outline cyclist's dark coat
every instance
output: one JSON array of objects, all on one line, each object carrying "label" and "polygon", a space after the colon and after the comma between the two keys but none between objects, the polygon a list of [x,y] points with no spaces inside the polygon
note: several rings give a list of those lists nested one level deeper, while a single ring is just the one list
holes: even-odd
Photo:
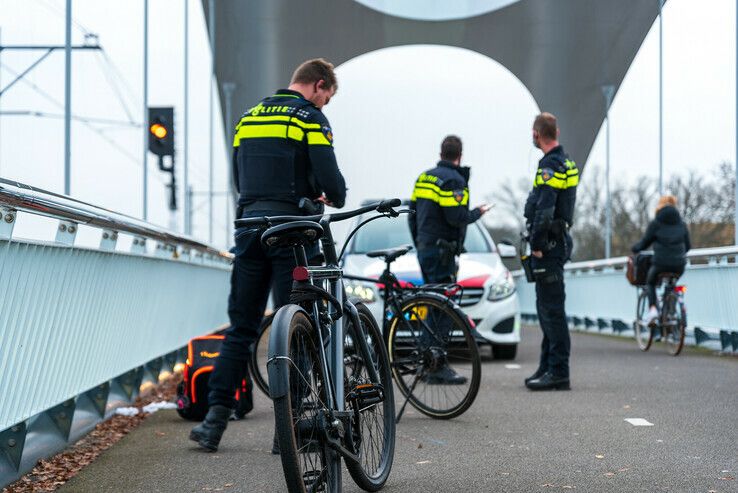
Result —
[{"label": "cyclist's dark coat", "polygon": [[418,248],[435,245],[438,238],[451,242],[457,242],[458,254],[463,246],[467,225],[477,221],[481,216],[481,211],[477,209],[469,210],[468,204],[469,200],[468,182],[471,168],[457,166],[448,161],[441,160],[435,168],[428,170],[420,175],[416,182],[412,196],[410,208],[417,212],[409,216],[409,222],[413,240]]},{"label": "cyclist's dark coat", "polygon": [[652,263],[659,266],[670,267],[677,267],[686,265],[686,253],[691,247],[689,232],[677,209],[672,206],[666,206],[657,212],[655,219],[650,222],[643,238],[632,247],[632,252],[637,253],[648,248],[653,245],[654,254]]},{"label": "cyclist's dark coat", "polygon": [[286,89],[281,89],[244,113],[235,129],[233,160],[233,174],[239,193],[239,206],[248,208],[261,199],[286,204],[285,212],[297,212],[296,207],[302,197],[314,199],[325,193],[328,199],[338,208],[345,204],[346,190],[345,181],[338,168],[333,148],[333,135],[329,122],[322,112],[298,92]]}]

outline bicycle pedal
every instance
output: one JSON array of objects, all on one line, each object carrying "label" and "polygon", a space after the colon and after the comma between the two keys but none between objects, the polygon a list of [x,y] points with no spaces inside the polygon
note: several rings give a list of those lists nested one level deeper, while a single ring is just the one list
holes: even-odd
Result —
[{"label": "bicycle pedal", "polygon": [[367,383],[369,384],[362,384],[358,385],[348,394],[348,399],[357,401],[359,408],[363,408],[380,403],[384,401],[384,388],[379,384]]}]

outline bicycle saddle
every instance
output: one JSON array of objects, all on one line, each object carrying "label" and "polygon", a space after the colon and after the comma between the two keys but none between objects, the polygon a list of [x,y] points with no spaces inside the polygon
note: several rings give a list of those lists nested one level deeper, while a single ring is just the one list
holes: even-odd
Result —
[{"label": "bicycle saddle", "polygon": [[405,245],[403,246],[381,250],[377,250],[371,251],[366,253],[367,257],[373,258],[377,258],[381,257],[385,259],[385,262],[389,263],[404,255],[414,248],[410,245]]},{"label": "bicycle saddle", "polygon": [[267,229],[262,235],[261,239],[262,243],[268,247],[291,247],[307,243],[318,239],[323,235],[324,231],[321,225],[315,222],[309,221],[295,221],[274,226]]}]

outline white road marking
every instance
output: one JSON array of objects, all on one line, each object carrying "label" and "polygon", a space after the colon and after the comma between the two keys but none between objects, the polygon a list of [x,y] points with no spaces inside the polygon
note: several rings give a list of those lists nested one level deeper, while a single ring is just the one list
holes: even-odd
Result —
[{"label": "white road marking", "polygon": [[517,364],[506,364],[504,368],[512,370],[521,369],[521,365]]},{"label": "white road marking", "polygon": [[654,424],[649,422],[646,420],[642,418],[628,418],[624,420],[634,426],[654,426]]}]

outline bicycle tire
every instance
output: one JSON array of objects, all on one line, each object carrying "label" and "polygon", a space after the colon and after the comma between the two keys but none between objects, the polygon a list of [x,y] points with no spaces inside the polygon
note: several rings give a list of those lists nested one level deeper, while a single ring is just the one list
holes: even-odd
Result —
[{"label": "bicycle tire", "polygon": [[664,329],[664,342],[670,355],[677,356],[683,350],[686,328],[686,309],[683,303],[679,301],[677,297],[674,293],[669,293],[665,299],[664,307],[666,307],[668,302],[668,310],[663,310],[662,326]]},{"label": "bicycle tire", "polygon": [[341,458],[323,442],[315,425],[319,420],[319,412],[327,400],[325,393],[330,384],[323,376],[317,333],[310,319],[302,312],[295,313],[287,326],[273,326],[272,330],[288,331],[288,354],[284,355],[288,357],[290,362],[289,371],[279,372],[278,377],[287,380],[279,383],[271,382],[274,386],[290,389],[286,394],[273,400],[275,415],[275,429],[280,449],[280,454],[288,493],[305,493],[309,491],[323,491],[327,493],[337,493],[341,490],[340,473],[336,481],[330,475],[330,471],[335,470],[335,462]]},{"label": "bicycle tire", "polygon": [[[415,409],[429,417],[437,419],[452,419],[464,413],[473,404],[479,389],[481,378],[481,361],[477,345],[467,319],[457,306],[444,297],[433,293],[419,293],[403,300],[400,312],[391,319],[387,333],[387,348],[394,379],[401,393]],[[435,372],[442,370],[445,366],[467,379],[463,384],[448,384],[433,380]],[[445,328],[440,331],[432,330],[431,325],[438,326],[440,321]]]},{"label": "bicycle tire", "polygon": [[249,359],[249,371],[256,386],[269,398],[269,392],[267,368],[268,348],[268,343],[271,325],[274,315],[273,313],[264,317],[260,326],[258,336],[251,348],[251,353]]},{"label": "bicycle tire", "polygon": [[653,342],[654,334],[654,329],[644,325],[642,321],[649,307],[647,295],[645,289],[641,289],[638,297],[636,311],[636,317],[633,323],[634,335],[639,348],[644,352],[649,350]]},{"label": "bicycle tire", "polygon": [[[364,336],[368,339],[368,344],[384,393],[384,400],[379,404],[360,410],[360,421],[352,421],[352,430],[358,430],[359,442],[355,448],[359,449],[357,454],[362,462],[345,459],[346,466],[354,482],[364,490],[373,492],[381,489],[387,481],[393,464],[395,441],[395,409],[392,374],[387,353],[381,333],[372,313],[363,303],[355,302]],[[347,397],[352,387],[369,382],[368,374],[365,369],[366,362],[356,349],[355,338],[359,337],[354,326],[347,317],[345,327],[345,339],[344,359],[346,363]],[[356,406],[356,401],[351,402],[347,399],[346,410]],[[381,434],[374,438],[374,425]]]}]

